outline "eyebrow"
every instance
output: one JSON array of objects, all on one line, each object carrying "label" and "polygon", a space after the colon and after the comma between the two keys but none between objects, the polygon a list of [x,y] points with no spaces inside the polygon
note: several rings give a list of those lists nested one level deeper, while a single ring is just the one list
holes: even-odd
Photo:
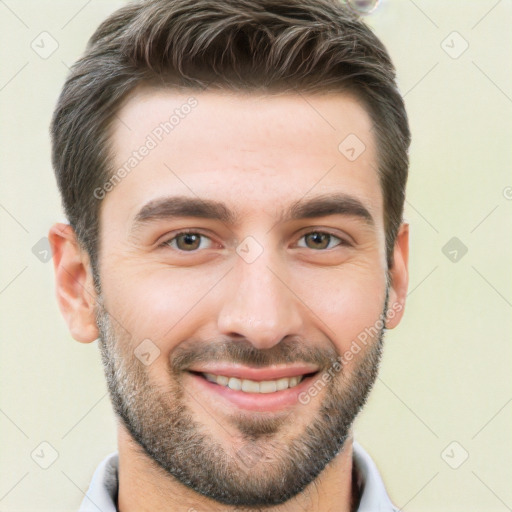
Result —
[{"label": "eyebrow", "polygon": [[[217,220],[229,225],[236,225],[240,218],[238,213],[229,209],[224,203],[213,200],[187,196],[169,196],[155,199],[146,204],[136,215],[133,222],[133,230],[137,229],[148,223],[154,221],[185,217],[190,217]],[[294,202],[289,207],[280,217],[280,222],[333,215],[341,215],[359,218],[372,227],[375,222],[370,212],[358,198],[341,193],[335,193],[318,196],[311,199],[301,199]]]}]

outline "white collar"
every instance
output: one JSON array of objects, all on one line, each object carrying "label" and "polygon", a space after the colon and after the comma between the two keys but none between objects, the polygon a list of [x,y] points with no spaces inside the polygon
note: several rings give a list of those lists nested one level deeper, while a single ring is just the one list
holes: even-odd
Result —
[{"label": "white collar", "polygon": [[[394,507],[388,496],[377,468],[369,455],[358,442],[353,440],[353,461],[361,498],[357,512],[396,512],[399,510]],[[117,512],[116,505],[118,489],[118,453],[114,452],[107,456],[96,469],[86,495],[81,504],[79,512]]]}]

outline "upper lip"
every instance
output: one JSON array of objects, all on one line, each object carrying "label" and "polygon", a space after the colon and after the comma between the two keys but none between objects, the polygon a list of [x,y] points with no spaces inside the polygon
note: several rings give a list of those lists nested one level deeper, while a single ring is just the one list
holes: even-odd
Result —
[{"label": "upper lip", "polygon": [[214,363],[195,366],[189,369],[189,371],[204,373],[208,373],[225,376],[258,381],[269,380],[274,380],[287,377],[292,377],[318,372],[318,367],[306,364],[290,365],[279,365],[260,368],[251,367],[229,363]]}]

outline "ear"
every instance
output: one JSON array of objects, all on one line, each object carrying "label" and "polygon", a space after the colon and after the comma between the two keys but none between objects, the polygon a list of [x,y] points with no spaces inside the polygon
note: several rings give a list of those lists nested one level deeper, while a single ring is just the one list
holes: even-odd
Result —
[{"label": "ear", "polygon": [[406,298],[408,285],[408,267],[409,245],[409,224],[403,222],[396,237],[394,249],[394,255],[393,264],[389,271],[390,283],[388,309],[386,324],[386,328],[391,329],[395,327],[399,324],[404,312]]},{"label": "ear", "polygon": [[95,309],[98,298],[94,288],[92,272],[88,253],[80,247],[73,229],[69,224],[57,223],[51,227],[48,236],[52,250],[55,273],[56,293],[58,304],[62,314],[74,339],[80,342],[87,343],[91,342],[98,338],[99,334],[96,322]]}]

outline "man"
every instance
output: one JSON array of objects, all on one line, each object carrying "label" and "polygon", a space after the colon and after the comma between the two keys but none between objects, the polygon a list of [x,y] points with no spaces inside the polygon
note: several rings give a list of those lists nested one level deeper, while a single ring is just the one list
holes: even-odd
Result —
[{"label": "man", "polygon": [[380,40],[347,8],[336,0],[154,0],[125,6],[105,21],[92,37],[84,56],[75,64],[59,99],[52,122],[53,162],[69,224],[57,224],[50,229],[59,304],[73,337],[84,344],[98,339],[110,394],[118,422],[118,450],[98,467],[80,510],[136,512],[147,511],[395,511],[371,458],[353,438],[351,427],[377,376],[385,328],[396,327],[403,313],[408,277],[408,227],[402,220],[410,137],[404,105],[394,83],[394,68]]}]

